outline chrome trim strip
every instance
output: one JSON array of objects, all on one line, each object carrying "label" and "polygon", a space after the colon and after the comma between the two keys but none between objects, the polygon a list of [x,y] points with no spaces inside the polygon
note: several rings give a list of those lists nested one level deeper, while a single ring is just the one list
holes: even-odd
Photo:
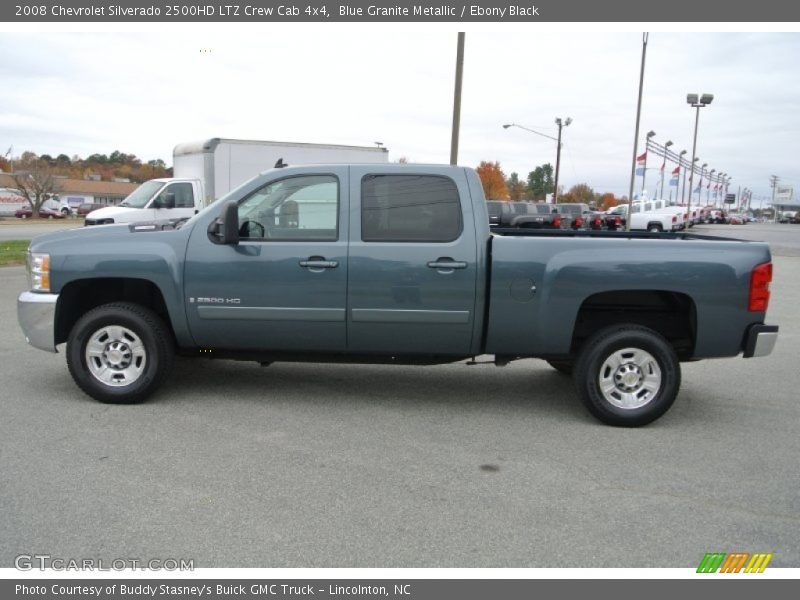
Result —
[{"label": "chrome trim strip", "polygon": [[470,311],[417,310],[373,309],[352,309],[352,322],[413,323],[450,324],[465,324],[470,322]]},{"label": "chrome trim strip", "polygon": [[241,320],[291,321],[338,322],[344,322],[346,313],[344,308],[297,308],[275,307],[237,307],[215,306],[197,306],[198,316],[202,319],[216,320],[220,319]]}]

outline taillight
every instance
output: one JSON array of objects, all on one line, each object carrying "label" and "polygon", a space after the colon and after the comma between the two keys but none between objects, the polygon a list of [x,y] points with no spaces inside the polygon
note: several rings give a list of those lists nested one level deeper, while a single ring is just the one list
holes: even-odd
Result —
[{"label": "taillight", "polygon": [[675,215],[673,215],[672,219],[672,223],[676,223],[677,221],[677,216]]},{"label": "taillight", "polygon": [[560,228],[561,226],[561,217],[559,216],[554,216],[553,221],[553,227],[556,228]]},{"label": "taillight", "polygon": [[621,225],[621,219],[618,215],[614,220],[614,224],[617,226]]},{"label": "taillight", "polygon": [[602,227],[601,226],[601,219],[598,217],[597,216],[594,220],[594,226],[598,228]]},{"label": "taillight", "polygon": [[576,228],[580,228],[582,226],[583,222],[581,217],[577,217],[574,221],[574,225]]},{"label": "taillight", "polygon": [[755,266],[751,273],[748,310],[752,312],[763,312],[767,310],[770,294],[769,285],[772,280],[772,263],[766,263]]}]

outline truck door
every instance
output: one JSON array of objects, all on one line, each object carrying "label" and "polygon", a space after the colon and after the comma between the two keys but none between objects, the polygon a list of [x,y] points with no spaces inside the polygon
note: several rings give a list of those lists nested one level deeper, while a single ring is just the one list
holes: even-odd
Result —
[{"label": "truck door", "polygon": [[350,256],[348,298],[348,351],[360,353],[437,354],[468,354],[471,345],[476,297],[477,253],[474,224],[466,178],[462,171],[452,170],[453,177],[442,175],[440,170],[422,167],[375,168],[364,166],[351,168]]},{"label": "truck door", "polygon": [[348,188],[346,167],[326,167],[324,171],[297,174],[273,180],[245,196],[239,203],[240,241],[238,245],[215,244],[203,227],[193,231],[187,251],[185,270],[185,298],[190,329],[197,344],[204,347],[270,351],[343,352],[346,348],[347,224]]},{"label": "truck door", "polygon": [[194,187],[191,182],[174,182],[165,186],[153,200],[150,204],[154,211],[154,220],[166,219],[191,218],[197,211],[195,207]]}]

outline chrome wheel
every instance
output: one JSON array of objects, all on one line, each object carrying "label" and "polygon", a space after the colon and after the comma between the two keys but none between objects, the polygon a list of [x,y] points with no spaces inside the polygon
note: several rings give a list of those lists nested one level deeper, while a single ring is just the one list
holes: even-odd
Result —
[{"label": "chrome wheel", "polygon": [[636,348],[626,348],[616,351],[606,358],[600,369],[598,377],[599,388],[605,400],[614,406],[623,409],[638,409],[651,402],[661,388],[662,382],[661,368],[655,358],[649,352]]},{"label": "chrome wheel", "polygon": [[146,350],[140,338],[130,329],[120,326],[105,326],[93,333],[86,344],[85,355],[86,364],[93,377],[102,383],[109,386],[118,387],[129,385],[137,381],[144,371],[147,360]]}]

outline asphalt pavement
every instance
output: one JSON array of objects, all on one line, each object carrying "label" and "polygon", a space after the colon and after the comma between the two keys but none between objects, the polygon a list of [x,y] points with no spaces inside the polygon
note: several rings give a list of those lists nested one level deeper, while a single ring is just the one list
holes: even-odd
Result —
[{"label": "asphalt pavement", "polygon": [[[26,286],[22,267],[0,268],[0,567],[10,567],[18,554],[45,554],[67,558],[194,558],[196,567],[696,567],[706,552],[774,552],[772,566],[800,566],[800,409],[798,405],[800,334],[800,257],[778,255],[768,322],[782,326],[777,349],[769,358],[711,360],[683,365],[683,386],[674,407],[653,425],[633,430],[608,427],[593,420],[579,404],[569,380],[540,361],[522,360],[505,367],[453,365],[432,367],[278,364],[263,368],[253,363],[179,359],[171,381],[150,402],[135,406],[103,406],[84,395],[71,381],[62,354],[52,355],[27,347],[16,323],[15,298]],[[735,233],[759,232],[749,225],[736,228]]]}]

